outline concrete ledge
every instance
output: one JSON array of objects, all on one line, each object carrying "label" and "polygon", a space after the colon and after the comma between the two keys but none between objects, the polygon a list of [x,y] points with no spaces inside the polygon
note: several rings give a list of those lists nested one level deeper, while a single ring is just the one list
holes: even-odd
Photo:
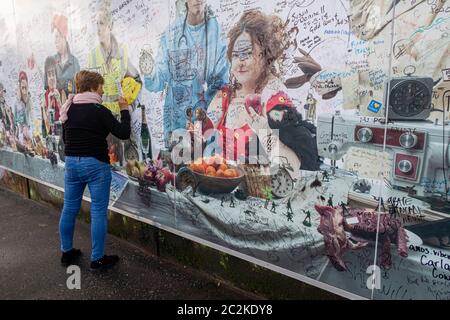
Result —
[{"label": "concrete ledge", "polygon": [[29,189],[29,185],[28,187],[29,180],[19,175],[10,172],[0,168],[0,186],[1,186],[12,191],[17,193],[25,197],[30,198]]},{"label": "concrete ledge", "polygon": [[[206,273],[220,281],[229,283],[240,289],[271,299],[343,299],[338,296],[259,266],[165,231],[115,212],[109,211],[109,233],[140,247],[150,254],[158,256],[162,259],[182,264]],[[48,204],[59,210],[62,209],[64,196],[62,192],[27,179],[12,173],[8,172],[7,177],[0,181],[0,186],[20,194],[33,200]],[[85,222],[90,224],[89,212],[90,204],[84,200],[79,218]]]}]

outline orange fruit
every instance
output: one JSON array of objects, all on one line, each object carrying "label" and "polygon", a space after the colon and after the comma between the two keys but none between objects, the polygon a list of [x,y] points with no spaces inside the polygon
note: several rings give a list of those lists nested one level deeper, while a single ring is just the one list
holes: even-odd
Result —
[{"label": "orange fruit", "polygon": [[220,165],[224,163],[224,159],[221,157],[217,155],[210,157],[204,159],[204,160],[209,166],[213,166],[217,169],[216,170],[218,169]]},{"label": "orange fruit", "polygon": [[236,177],[239,177],[239,173],[237,169],[230,169],[232,170],[234,175],[232,176]]},{"label": "orange fruit", "polygon": [[198,164],[194,163],[191,165],[191,169],[195,172],[204,174],[205,172],[205,168],[203,164]]},{"label": "orange fruit", "polygon": [[228,169],[224,171],[224,176],[227,178],[231,178],[235,177],[235,171],[232,169]]},{"label": "orange fruit", "polygon": [[228,168],[229,167],[225,164],[220,164],[219,166],[219,170],[226,171]]},{"label": "orange fruit", "polygon": [[224,170],[219,169],[218,171],[217,169],[216,176],[219,177],[224,177],[225,175],[224,174]]},{"label": "orange fruit", "polygon": [[206,175],[211,176],[216,176],[216,169],[212,166],[208,166],[206,169]]}]

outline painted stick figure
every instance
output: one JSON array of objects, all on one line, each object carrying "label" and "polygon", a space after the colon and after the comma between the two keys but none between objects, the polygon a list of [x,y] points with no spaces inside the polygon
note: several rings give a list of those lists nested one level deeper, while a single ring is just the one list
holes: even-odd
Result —
[{"label": "painted stick figure", "polygon": [[[304,218],[303,225],[304,225],[308,227],[311,227],[311,212],[308,210],[306,211],[302,209],[302,210],[306,215],[305,220]],[[307,220],[309,221],[306,221]]]},{"label": "painted stick figure", "polygon": [[272,189],[268,187],[267,187],[263,189],[263,194],[264,194],[266,199],[265,202],[264,208],[267,209],[270,202],[273,198],[272,193]]},{"label": "painted stick figure", "polygon": [[333,201],[332,198],[333,200],[333,195],[331,195],[328,200],[328,206],[333,207]]},{"label": "painted stick figure", "polygon": [[329,182],[329,175],[327,171],[328,170],[324,170],[322,174],[322,181],[327,182]]},{"label": "painted stick figure", "polygon": [[286,216],[287,216],[288,221],[293,222],[293,218],[292,220],[293,216],[293,213],[291,212],[287,212]]},{"label": "painted stick figure", "polygon": [[270,212],[276,213],[276,204],[273,200],[272,203],[272,204]]},{"label": "painted stick figure", "polygon": [[294,214],[292,208],[291,201],[290,197],[288,200],[287,207],[287,214],[289,214],[289,213],[293,215]]},{"label": "painted stick figure", "polygon": [[231,196],[230,201],[230,206],[231,208],[235,208],[235,205],[234,198],[235,197]]}]

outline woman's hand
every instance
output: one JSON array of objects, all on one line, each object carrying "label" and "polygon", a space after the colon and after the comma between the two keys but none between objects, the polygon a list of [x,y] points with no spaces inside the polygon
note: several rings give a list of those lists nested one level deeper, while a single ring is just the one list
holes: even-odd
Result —
[{"label": "woman's hand", "polygon": [[245,113],[246,121],[255,132],[259,136],[258,131],[263,129],[268,130],[270,130],[265,112],[265,108],[261,108],[263,109],[261,114],[258,114],[254,109],[250,107],[251,108],[246,108],[247,112]]},{"label": "woman's hand", "polygon": [[256,94],[252,95],[246,96],[245,102],[245,106],[246,112],[244,112],[246,119],[245,119],[252,129],[256,132],[261,129],[269,129],[267,118],[266,111],[261,101],[261,96]]},{"label": "woman's hand", "polygon": [[128,103],[125,98],[121,97],[119,97],[118,102],[121,112],[122,111],[128,110],[128,105],[129,107]]}]

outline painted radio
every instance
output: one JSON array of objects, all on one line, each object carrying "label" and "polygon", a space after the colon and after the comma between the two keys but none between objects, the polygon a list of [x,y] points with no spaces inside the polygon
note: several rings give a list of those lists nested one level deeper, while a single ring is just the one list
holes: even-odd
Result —
[{"label": "painted radio", "polygon": [[391,164],[390,172],[392,176],[388,178],[394,188],[405,191],[418,196],[430,196],[434,194],[445,194],[446,183],[439,183],[448,179],[448,168],[450,164],[450,150],[449,145],[450,125],[435,124],[427,121],[406,121],[390,122],[386,125],[382,119],[352,115],[341,115],[321,114],[318,118],[318,132],[317,136],[318,146],[320,156],[333,160],[341,160],[351,147],[357,147],[383,151],[385,145]]}]

